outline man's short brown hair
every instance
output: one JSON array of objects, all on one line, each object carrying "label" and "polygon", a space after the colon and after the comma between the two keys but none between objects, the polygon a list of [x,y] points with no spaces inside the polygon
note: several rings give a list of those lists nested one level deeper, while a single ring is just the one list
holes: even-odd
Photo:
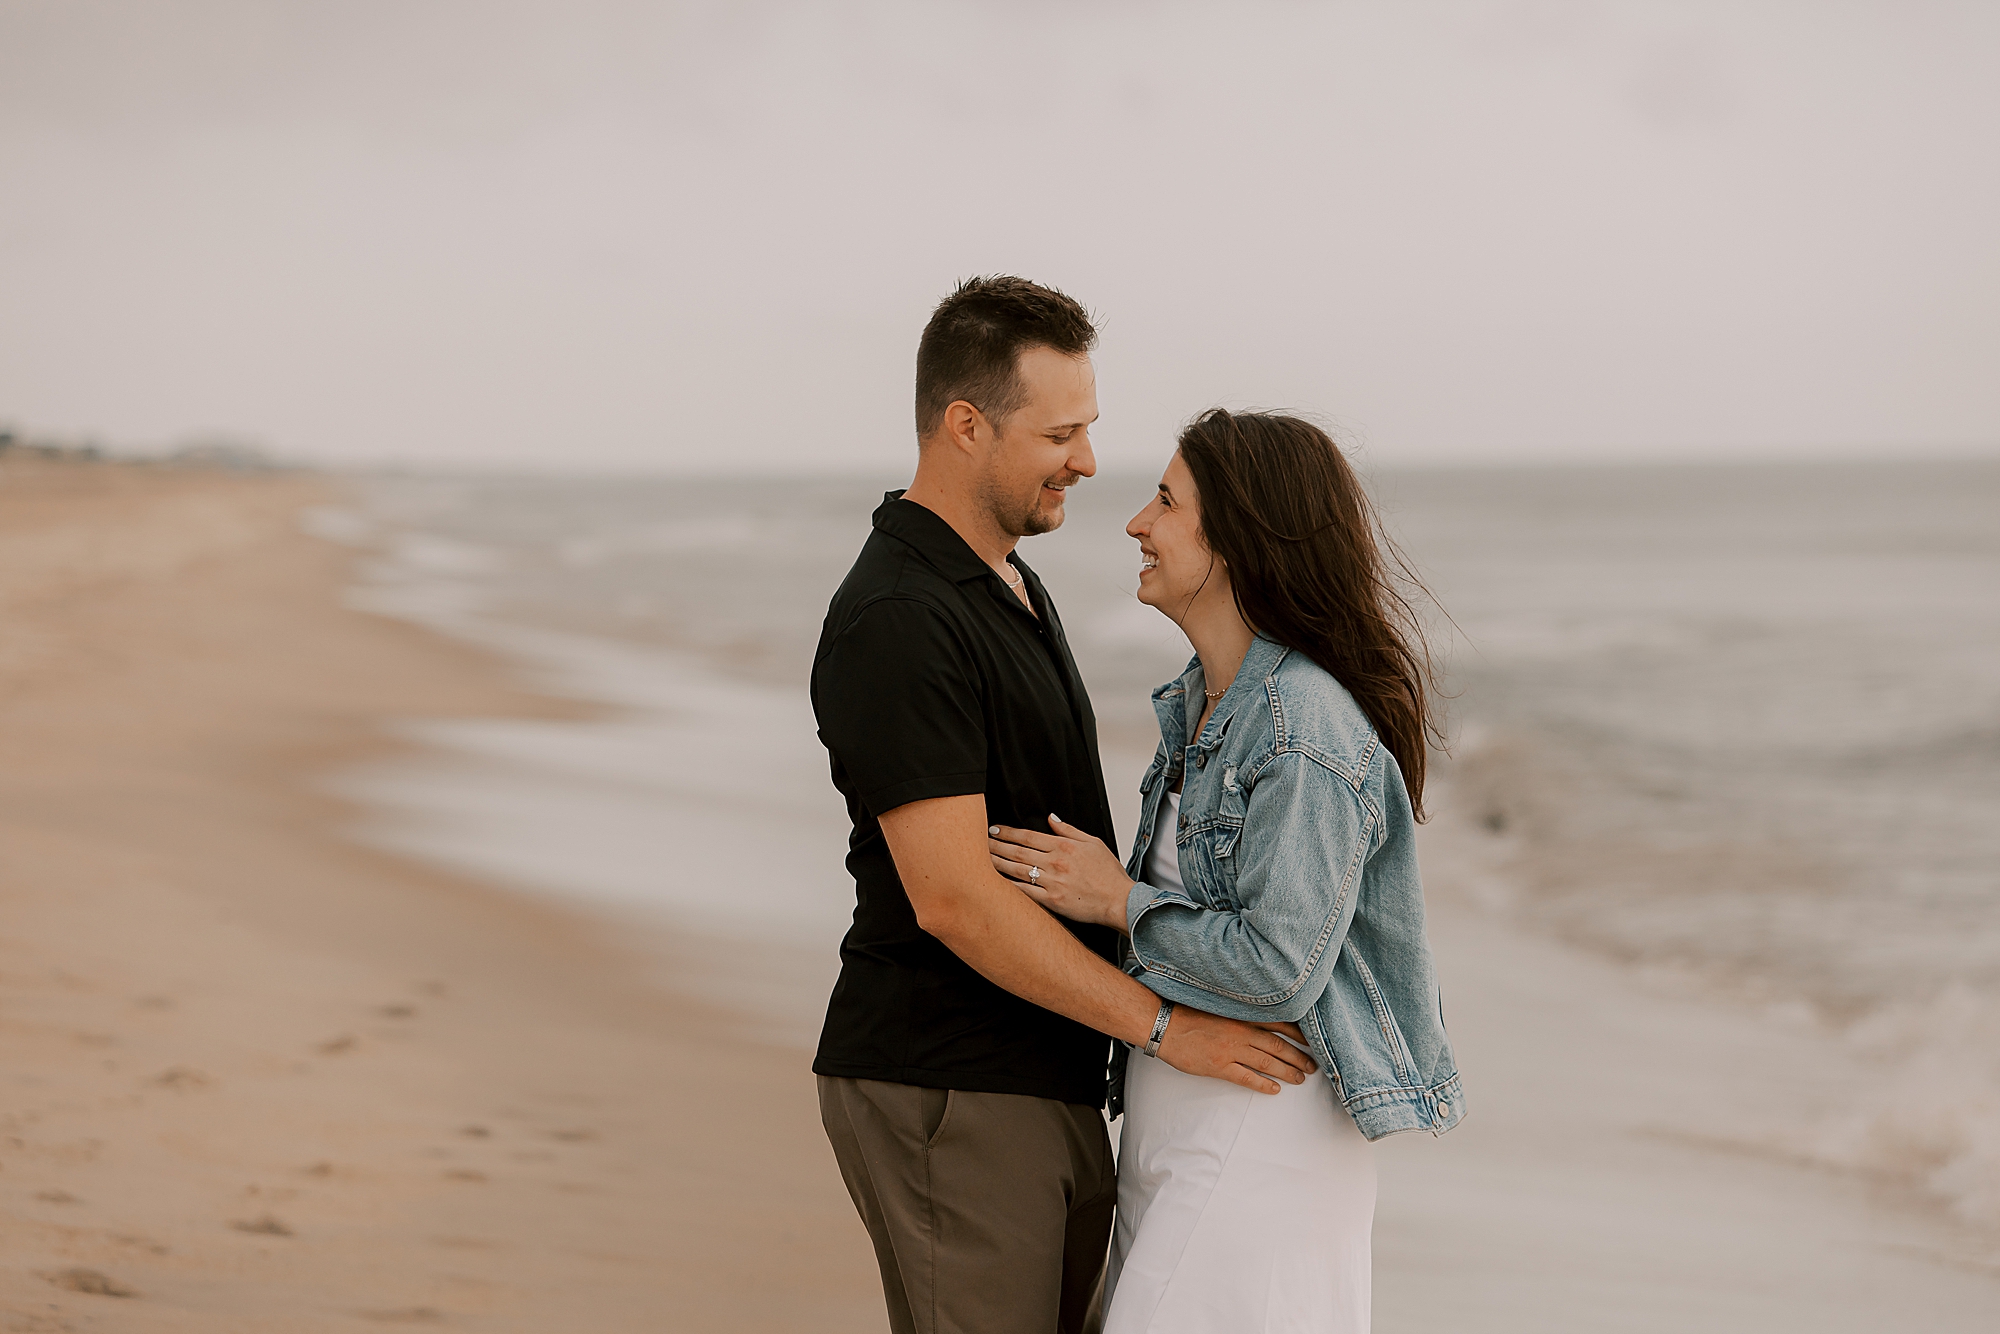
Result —
[{"label": "man's short brown hair", "polygon": [[1014,276],[996,275],[963,280],[936,308],[923,333],[918,350],[915,400],[917,432],[920,440],[936,429],[950,403],[963,400],[978,408],[997,428],[1024,402],[1024,391],[1017,369],[1022,351],[1043,346],[1077,358],[1086,355],[1097,341],[1097,331],[1087,311],[1078,302],[1059,291]]}]

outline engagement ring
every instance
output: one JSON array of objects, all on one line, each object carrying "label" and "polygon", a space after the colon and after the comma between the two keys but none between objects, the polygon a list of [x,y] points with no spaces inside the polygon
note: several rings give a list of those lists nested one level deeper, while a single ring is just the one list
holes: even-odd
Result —
[{"label": "engagement ring", "polygon": [[1031,883],[1037,883],[1042,870],[1037,866],[1031,866],[1029,872],[1028,878]]}]

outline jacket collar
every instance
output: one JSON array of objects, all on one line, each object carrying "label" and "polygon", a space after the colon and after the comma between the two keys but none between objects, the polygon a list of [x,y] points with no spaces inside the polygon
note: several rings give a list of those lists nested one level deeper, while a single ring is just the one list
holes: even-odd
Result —
[{"label": "jacket collar", "polygon": [[[1203,732],[1217,745],[1235,711],[1254,694],[1261,694],[1265,684],[1290,650],[1260,633],[1254,637],[1237,672],[1224,696],[1218,701]],[[1189,700],[1205,698],[1205,675],[1198,655],[1193,656],[1181,677],[1161,685],[1151,694],[1164,737],[1179,737],[1179,745],[1193,744],[1196,738],[1188,736],[1189,725],[1201,715],[1199,709],[1189,709]]]},{"label": "jacket collar", "polygon": [[[952,581],[961,583],[985,577],[1002,584],[997,574],[970,547],[945,519],[923,505],[903,500],[904,490],[885,492],[884,501],[873,514],[873,528],[905,543]],[[1014,552],[1008,560],[1029,579],[1035,579],[1033,572]]]}]

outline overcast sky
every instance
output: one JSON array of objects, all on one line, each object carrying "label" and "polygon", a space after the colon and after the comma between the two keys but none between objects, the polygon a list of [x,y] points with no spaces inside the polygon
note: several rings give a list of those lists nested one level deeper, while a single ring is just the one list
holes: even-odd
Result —
[{"label": "overcast sky", "polygon": [[2000,4],[1923,3],[1083,3],[711,4],[578,0],[550,3],[0,0],[0,423],[150,447],[219,432],[310,460],[665,469],[872,469],[909,458],[913,346],[930,307],[961,275],[1008,270],[1064,287],[1101,315],[1099,455],[1112,464],[1158,466],[1179,420],[1212,402],[1303,408],[1333,419],[1378,463],[2000,453]]}]

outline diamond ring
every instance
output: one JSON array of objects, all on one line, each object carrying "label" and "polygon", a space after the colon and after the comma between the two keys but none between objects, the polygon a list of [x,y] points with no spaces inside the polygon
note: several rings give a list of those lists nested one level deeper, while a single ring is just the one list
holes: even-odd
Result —
[{"label": "diamond ring", "polygon": [[1031,866],[1029,872],[1028,878],[1031,884],[1037,884],[1042,870],[1037,866]]}]

